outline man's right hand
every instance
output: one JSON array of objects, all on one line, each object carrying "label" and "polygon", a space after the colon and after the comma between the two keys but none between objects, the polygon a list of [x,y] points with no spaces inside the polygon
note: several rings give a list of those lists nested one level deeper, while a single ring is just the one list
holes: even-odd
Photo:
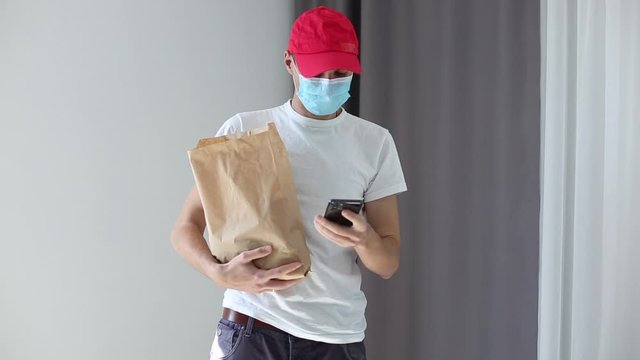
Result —
[{"label": "man's right hand", "polygon": [[220,264],[211,253],[203,234],[206,224],[204,212],[196,185],[187,197],[172,231],[171,242],[176,251],[192,266],[222,287],[240,290],[257,294],[265,291],[282,290],[295,285],[302,279],[290,280],[278,280],[283,276],[299,268],[302,264],[298,262],[288,264],[269,270],[263,270],[256,267],[252,261],[269,255],[272,251],[270,246],[262,247],[240,253],[226,264]]},{"label": "man's right hand", "polygon": [[257,294],[268,291],[283,290],[293,286],[305,278],[290,280],[280,280],[280,278],[294,271],[303,265],[299,262],[295,262],[283,265],[279,267],[268,270],[264,270],[259,268],[254,265],[253,260],[259,259],[268,256],[272,251],[271,245],[250,250],[240,253],[227,263],[218,265],[219,270],[216,275],[214,280],[219,286]]}]

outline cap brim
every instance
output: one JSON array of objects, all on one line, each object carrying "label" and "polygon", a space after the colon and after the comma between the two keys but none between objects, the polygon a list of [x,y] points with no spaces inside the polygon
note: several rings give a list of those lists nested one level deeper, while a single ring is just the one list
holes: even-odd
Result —
[{"label": "cap brim", "polygon": [[302,54],[295,54],[296,65],[303,76],[307,78],[314,77],[328,70],[345,70],[360,74],[361,70],[360,62],[355,54],[342,52],[322,52],[324,53]]}]

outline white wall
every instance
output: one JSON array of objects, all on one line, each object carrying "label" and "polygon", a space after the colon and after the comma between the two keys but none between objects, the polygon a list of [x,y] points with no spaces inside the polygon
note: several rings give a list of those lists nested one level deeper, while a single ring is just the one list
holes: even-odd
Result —
[{"label": "white wall", "polygon": [[212,135],[225,119],[237,112],[279,105],[291,95],[290,78],[281,64],[294,7],[290,1],[175,1],[0,0],[0,359],[206,359],[220,311],[222,291],[180,259],[170,246],[169,233],[183,200],[193,183],[186,152],[199,138]]}]

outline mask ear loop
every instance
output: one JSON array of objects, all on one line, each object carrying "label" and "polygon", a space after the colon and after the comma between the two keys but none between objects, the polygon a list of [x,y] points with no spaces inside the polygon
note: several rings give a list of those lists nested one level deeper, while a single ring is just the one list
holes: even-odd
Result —
[{"label": "mask ear loop", "polygon": [[290,56],[292,60],[294,66],[293,66],[298,74],[301,74],[298,65],[297,67],[297,62],[295,58],[295,54],[291,53],[290,52]]}]

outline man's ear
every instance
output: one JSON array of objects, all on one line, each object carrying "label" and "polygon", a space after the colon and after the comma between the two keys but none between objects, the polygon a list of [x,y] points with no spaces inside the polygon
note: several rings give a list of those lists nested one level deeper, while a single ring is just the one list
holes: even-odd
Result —
[{"label": "man's ear", "polygon": [[287,51],[285,51],[284,54],[284,63],[285,67],[290,74],[293,75],[293,67],[292,69],[293,64],[293,60],[291,54]]}]

